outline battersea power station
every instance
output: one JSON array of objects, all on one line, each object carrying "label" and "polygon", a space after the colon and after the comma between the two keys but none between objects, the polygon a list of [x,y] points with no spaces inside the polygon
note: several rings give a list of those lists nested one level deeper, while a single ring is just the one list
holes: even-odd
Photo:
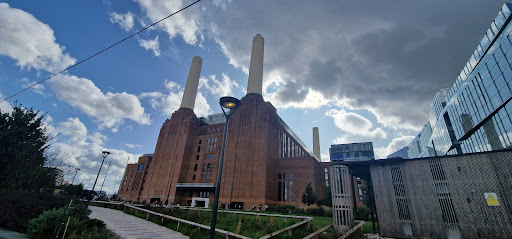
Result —
[{"label": "battersea power station", "polygon": [[[314,141],[314,155],[277,114],[276,109],[270,102],[265,102],[262,96],[264,38],[258,34],[253,39],[247,93],[241,100],[241,105],[229,120],[220,191],[219,205],[239,209],[250,209],[267,205],[291,204],[296,205],[302,204],[301,199],[306,187],[310,182],[317,196],[323,194],[324,182],[324,170],[328,165],[321,164],[317,130]],[[224,130],[225,118],[223,114],[211,115],[205,118],[198,118],[193,111],[203,59],[197,56],[193,58],[180,108],[172,114],[171,118],[165,121],[161,128],[154,153],[141,156],[136,164],[128,164],[119,189],[118,195],[120,199],[142,202],[187,205],[199,207],[208,207],[213,201],[216,184]]]}]

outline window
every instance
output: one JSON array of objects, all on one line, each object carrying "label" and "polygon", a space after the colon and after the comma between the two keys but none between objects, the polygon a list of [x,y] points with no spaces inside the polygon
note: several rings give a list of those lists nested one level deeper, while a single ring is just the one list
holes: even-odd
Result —
[{"label": "window", "polygon": [[199,155],[196,155],[196,160],[199,160]]},{"label": "window", "polygon": [[198,148],[197,152],[201,152],[200,151],[201,146],[198,146]]},{"label": "window", "polygon": [[139,164],[138,167],[137,171],[138,170],[139,171],[143,171],[144,168],[144,164]]},{"label": "window", "polygon": [[203,171],[201,172],[206,172],[207,168],[207,164],[203,164]]},{"label": "window", "polygon": [[192,181],[193,180],[197,179],[196,178],[196,175],[193,175]]},{"label": "window", "polygon": [[206,154],[205,157],[206,160],[210,160],[214,159],[214,155],[216,154]]},{"label": "window", "polygon": [[278,179],[281,179],[282,177],[281,173],[278,174]]},{"label": "window", "polygon": [[199,164],[195,164],[194,169],[194,171],[197,171],[198,165]]},{"label": "window", "polygon": [[202,139],[201,141],[200,139],[198,144],[201,144],[202,143]]}]

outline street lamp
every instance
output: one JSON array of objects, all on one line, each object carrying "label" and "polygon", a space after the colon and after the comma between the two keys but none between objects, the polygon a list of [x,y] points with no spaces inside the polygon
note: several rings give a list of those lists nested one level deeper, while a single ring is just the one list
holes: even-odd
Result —
[{"label": "street lamp", "polygon": [[104,185],[105,181],[109,171],[110,166],[112,161],[110,161],[108,166],[107,171],[105,175],[104,180],[100,189],[101,192]]},{"label": "street lamp", "polygon": [[93,186],[92,190],[94,193],[95,186],[97,182],[98,178],[102,168],[102,166],[106,157],[111,153],[107,151],[102,151],[102,153],[103,159],[95,181]]},{"label": "street lamp", "polygon": [[[223,163],[225,147],[227,135],[229,119],[236,111],[241,104],[239,100],[233,97],[226,96],[219,99],[219,103],[226,119],[223,140],[221,150],[221,154],[218,169],[218,173],[215,191],[215,196],[213,206],[211,222],[209,234],[209,239],[214,239],[216,221],[217,217],[217,212],[218,202],[220,191]],[[226,109],[230,110],[227,112],[224,110]]]},{"label": "street lamp", "polygon": [[73,185],[74,181],[78,171],[81,169],[79,168],[75,168],[75,174],[72,180],[71,185]]}]

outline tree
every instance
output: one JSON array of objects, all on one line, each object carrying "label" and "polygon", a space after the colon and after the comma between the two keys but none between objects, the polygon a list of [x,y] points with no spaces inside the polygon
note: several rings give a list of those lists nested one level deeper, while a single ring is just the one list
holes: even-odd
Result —
[{"label": "tree", "polygon": [[12,112],[0,112],[0,190],[17,190],[32,191],[47,187],[54,184],[55,177],[51,168],[45,167],[46,159],[45,154],[48,150],[51,139],[43,126],[43,120],[44,116],[38,111],[22,108],[21,105],[14,104]]},{"label": "tree", "polygon": [[324,189],[324,194],[322,198],[323,199],[318,200],[318,204],[320,205],[324,205],[330,207],[332,207],[332,200],[331,191],[329,186],[326,186]]},{"label": "tree", "polygon": [[301,201],[307,205],[310,205],[315,203],[317,198],[316,199],[316,194],[314,193],[312,188],[311,183],[308,183],[308,184],[306,187],[305,191],[302,196],[302,200]]}]

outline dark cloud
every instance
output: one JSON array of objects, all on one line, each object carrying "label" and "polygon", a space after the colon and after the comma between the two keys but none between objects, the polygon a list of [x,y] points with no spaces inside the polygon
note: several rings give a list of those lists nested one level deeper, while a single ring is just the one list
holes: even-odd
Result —
[{"label": "dark cloud", "polygon": [[226,52],[234,64],[247,67],[250,59],[250,41],[257,32],[265,36],[265,81],[269,81],[267,73],[278,69],[286,76],[279,92],[279,99],[298,102],[303,100],[309,89],[320,91],[325,97],[350,98],[354,107],[370,108],[381,118],[396,117],[399,122],[419,127],[428,120],[430,102],[438,89],[450,87],[501,7],[504,2],[494,1],[404,1],[391,2],[373,1],[316,1],[292,2],[272,1],[232,2],[224,9],[212,7],[204,14],[204,25],[215,30],[207,31],[209,35],[225,45]]}]

